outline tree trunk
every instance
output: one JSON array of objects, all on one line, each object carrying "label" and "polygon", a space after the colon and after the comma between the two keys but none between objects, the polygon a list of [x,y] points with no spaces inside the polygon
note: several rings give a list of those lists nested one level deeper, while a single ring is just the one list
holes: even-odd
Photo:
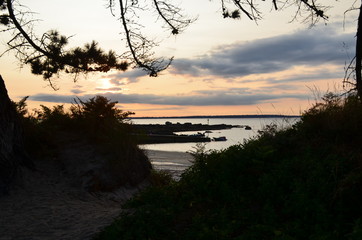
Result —
[{"label": "tree trunk", "polygon": [[362,52],[362,5],[361,5],[359,14],[358,21],[356,37],[356,48],[355,67],[356,81],[356,85],[357,93],[360,99],[362,99]]},{"label": "tree trunk", "polygon": [[4,82],[0,74],[0,196],[8,193],[10,187],[17,176],[19,172],[19,168],[23,166],[33,168],[33,163],[30,159],[26,153],[23,142],[23,138],[22,129],[19,117],[17,113],[14,105],[11,101],[8,95]]}]

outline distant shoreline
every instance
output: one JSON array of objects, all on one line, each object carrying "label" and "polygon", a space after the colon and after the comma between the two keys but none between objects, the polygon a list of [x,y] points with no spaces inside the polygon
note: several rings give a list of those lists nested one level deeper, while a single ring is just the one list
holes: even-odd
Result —
[{"label": "distant shoreline", "polygon": [[130,117],[130,119],[191,119],[197,118],[206,119],[225,118],[295,118],[302,117],[299,115],[279,115],[275,114],[273,115],[220,115],[200,116],[177,116],[157,117]]}]

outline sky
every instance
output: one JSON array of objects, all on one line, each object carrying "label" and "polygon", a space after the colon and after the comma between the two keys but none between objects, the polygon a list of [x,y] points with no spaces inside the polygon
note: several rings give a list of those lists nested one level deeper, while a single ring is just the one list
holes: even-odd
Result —
[{"label": "sky", "polygon": [[[172,65],[157,77],[150,77],[140,69],[130,69],[125,72],[92,73],[78,78],[75,83],[73,76],[63,74],[53,80],[60,90],[54,91],[41,76],[32,75],[28,66],[22,66],[11,52],[0,57],[0,72],[6,83],[10,97],[16,102],[25,96],[29,96],[28,102],[29,110],[45,105],[49,106],[60,104],[67,106],[77,97],[85,100],[98,95],[103,95],[113,101],[118,101],[118,105],[122,110],[135,112],[137,117],[154,116],[227,115],[262,114],[274,114],[299,115],[315,103],[315,99],[329,91],[344,91],[342,84],[346,64],[350,61],[354,54],[355,35],[357,12],[343,13],[353,5],[354,0],[334,1],[321,0],[321,3],[332,4],[332,8],[326,12],[330,19],[326,22],[322,21],[312,28],[301,19],[291,22],[295,8],[290,7],[280,11],[272,11],[272,5],[266,1],[260,3],[264,18],[256,23],[242,15],[240,20],[222,19],[219,1],[205,1],[179,0],[179,4],[189,16],[198,18],[182,34],[174,36],[165,31],[156,20],[154,11],[142,16],[140,20],[145,26],[144,33],[162,43],[155,50],[157,56],[174,57]],[[41,19],[34,24],[34,32],[40,34],[53,28],[70,37],[70,48],[96,39],[104,50],[113,49],[119,54],[126,50],[120,22],[112,16],[106,6],[107,1],[65,0],[24,0],[20,2],[32,10],[34,19]],[[0,32],[0,50],[4,50],[10,35]]]}]

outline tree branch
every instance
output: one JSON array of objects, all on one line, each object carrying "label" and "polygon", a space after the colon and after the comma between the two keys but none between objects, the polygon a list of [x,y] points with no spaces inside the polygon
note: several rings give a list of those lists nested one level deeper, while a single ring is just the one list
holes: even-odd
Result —
[{"label": "tree branch", "polygon": [[17,29],[30,45],[37,51],[41,53],[46,56],[50,55],[47,52],[41,48],[36,44],[33,41],[29,36],[24,30],[19,22],[18,22],[16,17],[15,16],[12,4],[12,0],[6,0],[6,3],[10,18]]},{"label": "tree branch", "polygon": [[[124,61],[119,61],[113,51],[106,53],[98,47],[97,43],[93,41],[92,43],[86,45],[82,48],[78,47],[67,51],[64,50],[65,45],[68,44],[68,38],[55,31],[51,31],[43,34],[39,41],[32,36],[32,28],[27,31],[23,28],[32,23],[32,21],[20,22],[24,19],[18,20],[13,7],[13,0],[6,0],[6,8],[8,12],[9,18],[14,26],[14,28],[7,28],[16,30],[12,39],[8,41],[9,50],[16,50],[16,55],[20,61],[26,64],[30,64],[32,69],[32,73],[42,75],[45,80],[49,81],[52,88],[55,88],[51,80],[52,76],[62,71],[77,75],[81,72],[85,73],[92,72],[106,72],[112,69],[121,70],[126,70],[129,64]],[[20,13],[22,17],[26,14],[23,12]]]},{"label": "tree branch", "polygon": [[156,44],[154,41],[150,41],[139,33],[134,32],[134,30],[129,27],[130,21],[126,17],[127,11],[133,11],[133,8],[141,8],[137,5],[137,1],[131,3],[131,5],[127,7],[127,1],[119,0],[120,8],[120,17],[125,34],[128,47],[130,51],[131,56],[137,67],[139,67],[148,72],[149,76],[153,77],[157,76],[159,72],[165,70],[171,63],[173,58],[169,59],[165,64],[165,60],[161,59],[157,59],[153,58],[154,53],[150,51]]}]

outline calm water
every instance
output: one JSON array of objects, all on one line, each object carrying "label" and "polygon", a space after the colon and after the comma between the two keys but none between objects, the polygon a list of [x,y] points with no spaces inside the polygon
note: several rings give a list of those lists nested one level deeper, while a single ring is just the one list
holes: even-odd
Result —
[{"label": "calm water", "polygon": [[[243,128],[235,128],[224,130],[216,130],[211,133],[207,134],[210,138],[225,136],[228,141],[216,142],[210,142],[206,143],[206,150],[213,149],[220,150],[236,144],[244,142],[244,141],[257,135],[259,130],[260,130],[268,124],[275,123],[279,126],[284,127],[292,125],[301,118],[212,118],[208,119],[204,118],[196,118],[182,119],[176,118],[174,119],[134,119],[131,121],[135,124],[163,124],[167,121],[174,123],[181,123],[190,122],[194,124],[211,124],[209,125],[218,124],[243,125],[249,125],[253,130],[246,130]],[[149,144],[141,145],[141,148],[151,150],[172,151],[185,152],[194,150],[197,143],[168,143],[166,144]],[[180,132],[176,134],[192,134],[197,132]]]}]

